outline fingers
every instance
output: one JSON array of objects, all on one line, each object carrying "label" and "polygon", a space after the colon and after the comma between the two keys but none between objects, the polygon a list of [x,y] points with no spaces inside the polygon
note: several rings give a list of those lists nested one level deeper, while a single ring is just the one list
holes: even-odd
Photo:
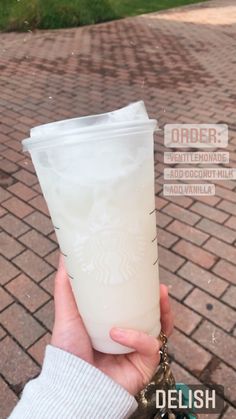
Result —
[{"label": "fingers", "polygon": [[111,338],[117,342],[128,347],[141,354],[147,356],[154,356],[158,357],[159,355],[160,343],[157,339],[152,336],[150,336],[143,332],[131,329],[112,328],[110,332]]},{"label": "fingers", "polygon": [[[143,332],[131,329],[111,328],[110,335],[112,339],[121,344],[133,349],[139,353],[146,356],[158,356],[161,342],[152,336],[150,336]],[[173,327],[173,316],[169,299],[168,292],[168,287],[162,284],[160,286],[160,300],[161,322],[161,327],[164,333],[168,336],[172,333]]]},{"label": "fingers", "polygon": [[55,322],[66,321],[72,317],[76,314],[78,314],[78,311],[69,280],[65,269],[64,260],[62,255],[60,255],[59,264],[58,270],[55,279],[54,293],[55,311]]},{"label": "fingers", "polygon": [[162,284],[160,286],[160,302],[161,322],[161,327],[166,336],[169,337],[173,330],[173,323],[174,325],[173,319],[173,315],[172,311],[168,294],[168,287]]}]

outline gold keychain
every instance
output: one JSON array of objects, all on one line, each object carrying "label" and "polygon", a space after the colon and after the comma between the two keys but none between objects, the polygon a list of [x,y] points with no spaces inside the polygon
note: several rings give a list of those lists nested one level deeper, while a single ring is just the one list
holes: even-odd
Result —
[{"label": "gold keychain", "polygon": [[156,390],[162,390],[166,391],[175,388],[175,379],[171,370],[168,359],[167,348],[167,338],[165,334],[161,331],[159,338],[162,342],[162,346],[160,352],[161,357],[160,361],[160,365],[157,371],[154,375],[151,381],[144,389],[140,391],[136,397],[138,404],[138,408],[130,418],[131,419],[160,419],[166,417],[169,419],[174,419],[175,415],[166,407],[157,410],[156,405]]}]

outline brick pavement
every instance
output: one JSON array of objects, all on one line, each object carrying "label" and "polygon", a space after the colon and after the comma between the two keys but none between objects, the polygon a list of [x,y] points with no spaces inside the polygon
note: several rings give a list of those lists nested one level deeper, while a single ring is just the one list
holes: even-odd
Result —
[{"label": "brick pavement", "polygon": [[[236,6],[234,0],[216,1],[99,25],[67,30],[1,34],[0,93],[0,184],[0,270],[0,419],[5,419],[15,403],[26,381],[39,372],[45,346],[49,342],[53,319],[53,279],[58,256],[57,244],[48,212],[29,157],[22,153],[20,141],[28,135],[30,127],[58,119],[107,111],[139,99],[144,99],[151,117],[158,117],[160,128],[167,122],[224,122],[230,125],[230,168],[236,164],[236,96],[233,90],[235,75]],[[155,141],[156,171],[156,182],[161,280],[169,285],[175,316],[176,329],[170,342],[170,350],[177,379],[187,382],[224,383],[226,403],[222,418],[236,418],[235,401],[236,367],[234,346],[236,333],[235,324],[236,245],[236,187],[233,181],[218,181],[214,197],[162,197],[163,171],[163,137],[161,132]]]}]

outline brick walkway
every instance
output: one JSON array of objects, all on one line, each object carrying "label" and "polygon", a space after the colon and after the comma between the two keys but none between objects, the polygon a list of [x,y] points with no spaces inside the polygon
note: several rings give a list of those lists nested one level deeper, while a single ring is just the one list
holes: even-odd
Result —
[{"label": "brick walkway", "polygon": [[[163,13],[152,14],[110,23],[76,29],[18,34],[1,34],[0,95],[0,165],[1,169],[0,178],[0,244],[1,251],[0,262],[0,397],[0,418],[4,419],[12,409],[25,382],[38,373],[45,345],[49,342],[53,321],[53,279],[58,257],[57,246],[51,222],[30,159],[22,153],[20,141],[28,135],[30,127],[53,120],[105,111],[124,105],[128,102],[142,98],[147,105],[150,115],[158,118],[161,127],[168,122],[226,122],[230,128],[230,167],[236,164],[236,96],[233,90],[235,75],[236,6],[234,0],[209,2]],[[170,351],[174,358],[173,365],[178,380],[193,383],[200,381],[224,384],[227,404],[223,418],[236,418],[235,401],[236,368],[234,346],[236,337],[234,312],[236,273],[236,187],[233,181],[217,182],[216,196],[209,198],[168,198],[162,196],[163,170],[163,138],[160,134],[156,140],[156,185],[160,250],[161,280],[169,284],[175,315],[176,329],[170,342]],[[220,416],[211,414],[212,419]]]}]

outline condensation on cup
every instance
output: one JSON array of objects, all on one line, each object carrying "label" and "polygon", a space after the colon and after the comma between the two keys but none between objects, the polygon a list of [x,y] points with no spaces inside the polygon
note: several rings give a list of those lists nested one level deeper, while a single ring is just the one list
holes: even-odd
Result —
[{"label": "condensation on cup", "polygon": [[132,350],[113,341],[108,334],[113,326],[141,330],[158,337],[160,330],[159,285],[154,184],[154,168],[153,135],[157,125],[156,120],[149,119],[143,102],[139,101],[113,112],[61,121],[40,126],[31,129],[30,138],[23,141],[24,150],[30,152],[52,220],[78,307],[95,349],[102,352],[118,354],[131,352]]}]

